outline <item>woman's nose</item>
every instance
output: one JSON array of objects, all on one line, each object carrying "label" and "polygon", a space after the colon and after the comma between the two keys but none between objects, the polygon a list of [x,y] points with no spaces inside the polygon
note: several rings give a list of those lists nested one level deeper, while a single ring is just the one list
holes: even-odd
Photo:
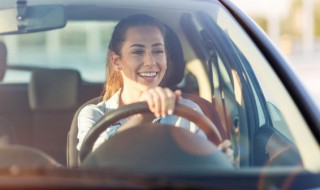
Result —
[{"label": "woman's nose", "polygon": [[150,53],[146,53],[145,56],[144,61],[144,65],[152,65],[156,64],[156,61],[154,57],[151,52]]}]

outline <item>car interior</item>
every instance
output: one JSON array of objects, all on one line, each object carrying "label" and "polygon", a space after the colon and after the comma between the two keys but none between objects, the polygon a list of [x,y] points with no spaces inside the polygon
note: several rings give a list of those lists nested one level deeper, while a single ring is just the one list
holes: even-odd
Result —
[{"label": "car interior", "polygon": [[[224,32],[217,25],[215,29],[207,22],[214,23],[212,19],[203,14],[198,14],[199,23],[194,23],[194,18],[189,14],[184,14],[181,19],[181,26],[186,30],[184,38],[178,35],[167,25],[167,37],[169,57],[169,67],[162,85],[175,89],[180,88],[183,92],[183,97],[192,100],[198,104],[206,116],[214,123],[223,139],[231,139],[235,153],[235,157],[239,160],[240,167],[263,166],[302,166],[301,158],[294,144],[275,130],[270,117],[265,125],[255,129],[256,122],[250,109],[256,110],[255,103],[252,99],[254,93],[252,88],[254,80],[248,82],[241,73],[245,73],[249,76],[253,77],[247,66],[247,60],[232,43],[223,46],[231,51],[226,52],[218,48],[216,43],[224,43],[227,38]],[[79,167],[79,154],[76,148],[77,140],[77,115],[83,106],[101,101],[101,95],[104,83],[88,83],[83,81],[78,71],[70,69],[51,69],[8,66],[6,59],[0,59],[0,79],[4,74],[6,69],[23,70],[28,69],[32,71],[30,84],[10,83],[0,83],[0,127],[1,136],[0,143],[4,145],[13,144],[31,147],[44,152],[45,160],[55,166]],[[199,81],[191,79],[197,75],[196,71],[189,69],[190,62],[183,53],[183,46],[186,42],[181,43],[180,39],[189,39],[188,43],[192,44],[193,50],[200,61],[200,66],[206,69],[207,79],[210,83],[210,98],[204,98],[199,95],[203,89]],[[0,44],[0,56],[8,53],[4,44]],[[238,104],[239,95],[235,93],[236,89],[240,89],[240,100],[246,104]],[[214,75],[218,78],[218,82],[208,79],[210,75]],[[231,58],[233,53],[239,55],[239,59]],[[189,90],[193,84],[196,90]],[[182,82],[188,83],[182,86]],[[197,27],[200,22],[201,28]]]},{"label": "car interior", "polygon": [[[103,84],[89,83],[83,82],[78,71],[70,69],[37,69],[32,72],[31,80],[29,84],[9,83],[0,83],[0,93],[1,105],[0,111],[2,128],[9,128],[4,130],[9,142],[7,143],[24,145],[33,147],[45,152],[50,155],[60,163],[66,165],[66,151],[67,135],[74,114],[77,108],[83,103],[92,97],[100,95],[103,88]],[[0,64],[6,64],[4,61]],[[8,141],[4,141],[4,145]]]}]

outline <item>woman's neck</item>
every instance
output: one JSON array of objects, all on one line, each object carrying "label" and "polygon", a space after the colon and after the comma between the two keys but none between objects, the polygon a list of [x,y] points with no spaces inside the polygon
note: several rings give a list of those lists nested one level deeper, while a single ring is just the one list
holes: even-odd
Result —
[{"label": "woman's neck", "polygon": [[119,105],[125,105],[133,103],[138,102],[139,99],[142,93],[141,91],[126,89],[128,88],[123,88],[120,93],[119,100]]}]

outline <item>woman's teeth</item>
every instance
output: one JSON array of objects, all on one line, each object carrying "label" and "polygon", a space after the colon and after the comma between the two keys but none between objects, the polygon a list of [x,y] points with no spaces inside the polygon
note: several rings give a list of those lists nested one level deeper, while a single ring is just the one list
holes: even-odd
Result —
[{"label": "woman's teeth", "polygon": [[138,73],[139,76],[146,77],[153,77],[157,75],[157,72],[150,72],[146,73],[148,72],[144,72],[142,73]]}]

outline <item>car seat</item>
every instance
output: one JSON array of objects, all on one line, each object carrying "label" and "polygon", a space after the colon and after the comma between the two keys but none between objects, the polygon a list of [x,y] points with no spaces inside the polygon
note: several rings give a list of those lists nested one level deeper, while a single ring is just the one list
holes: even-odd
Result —
[{"label": "car seat", "polygon": [[17,141],[13,125],[6,119],[2,117],[0,117],[0,146],[5,146],[11,144],[16,144],[17,142]]},{"label": "car seat", "polygon": [[[9,121],[3,117],[0,117],[0,145],[14,144],[18,142],[17,141],[14,130],[13,124]],[[7,67],[7,48],[4,42],[0,42],[0,81],[2,81],[4,77]]]},{"label": "car seat", "polygon": [[66,150],[66,139],[73,115],[78,106],[79,87],[81,80],[79,72],[71,69],[49,69],[45,70],[37,70],[32,73],[31,81],[28,88],[30,109],[32,110],[32,146],[41,150],[52,156],[54,158],[59,162],[64,165],[66,164],[66,158],[65,154]]},{"label": "car seat", "polygon": [[2,81],[4,77],[6,71],[7,65],[7,48],[4,42],[0,42],[0,81]]}]

